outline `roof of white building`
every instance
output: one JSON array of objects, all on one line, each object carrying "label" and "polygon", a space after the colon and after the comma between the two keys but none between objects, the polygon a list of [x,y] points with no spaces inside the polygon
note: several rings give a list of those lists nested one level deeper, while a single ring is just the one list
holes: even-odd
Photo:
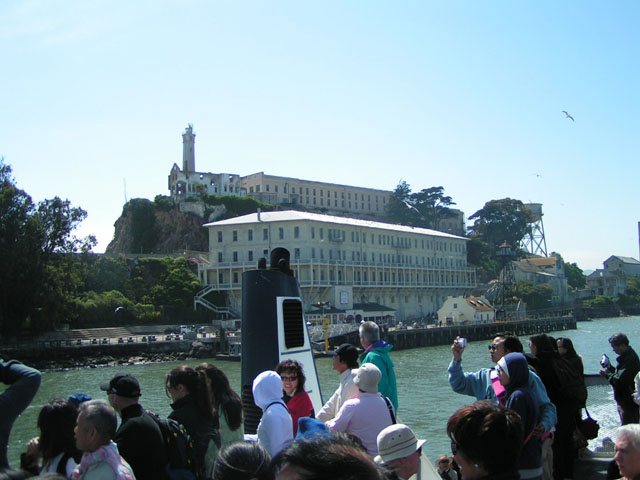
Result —
[{"label": "roof of white building", "polygon": [[636,264],[634,265],[640,264],[640,261],[636,260],[635,258],[622,256],[614,255],[605,260],[605,263],[614,258],[619,259],[621,262],[629,264]]},{"label": "roof of white building", "polygon": [[204,227],[214,227],[219,226],[277,222],[306,220],[323,223],[379,229],[405,233],[410,233],[455,239],[468,240],[466,238],[434,230],[365,220],[352,218],[333,216],[293,210],[282,211],[260,212],[260,220],[257,213],[250,214],[205,224]]},{"label": "roof of white building", "polygon": [[471,308],[478,311],[494,311],[490,304],[484,298],[474,297],[465,297],[464,299]]}]

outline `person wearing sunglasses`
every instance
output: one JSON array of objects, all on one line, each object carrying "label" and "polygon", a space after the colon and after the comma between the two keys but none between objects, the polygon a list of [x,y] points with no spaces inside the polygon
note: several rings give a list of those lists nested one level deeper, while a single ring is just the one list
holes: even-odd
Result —
[{"label": "person wearing sunglasses", "polygon": [[308,417],[314,417],[314,411],[312,401],[304,388],[306,379],[304,374],[302,365],[298,362],[294,360],[285,360],[277,365],[275,371],[280,375],[283,385],[283,394],[282,399],[285,403],[291,415],[293,424],[293,432],[294,438],[298,430],[298,422],[299,418]]},{"label": "person wearing sunglasses", "polygon": [[[463,372],[461,364],[465,347],[458,345],[458,336],[451,347],[453,357],[448,369],[450,385],[454,392],[475,397],[477,401],[489,399],[503,404],[504,389],[501,385],[495,368],[483,368],[476,372]],[[536,434],[541,435],[551,430],[557,422],[557,415],[555,406],[551,401],[542,382],[537,374],[531,371],[526,385],[534,392],[540,412],[541,423],[536,427]],[[515,352],[523,353],[523,347],[519,339],[513,334],[502,332],[496,334],[488,348],[492,362],[496,363],[506,354]]]}]

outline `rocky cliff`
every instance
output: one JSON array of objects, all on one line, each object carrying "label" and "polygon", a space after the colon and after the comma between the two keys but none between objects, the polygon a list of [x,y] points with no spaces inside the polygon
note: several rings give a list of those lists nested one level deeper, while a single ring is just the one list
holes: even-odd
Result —
[{"label": "rocky cliff", "polygon": [[113,239],[106,248],[106,254],[137,254],[141,253],[164,254],[172,253],[183,250],[208,251],[208,234],[206,229],[201,226],[206,222],[203,218],[195,213],[181,211],[177,205],[160,204],[144,199],[133,199],[124,206],[122,214],[115,222],[115,230]]}]

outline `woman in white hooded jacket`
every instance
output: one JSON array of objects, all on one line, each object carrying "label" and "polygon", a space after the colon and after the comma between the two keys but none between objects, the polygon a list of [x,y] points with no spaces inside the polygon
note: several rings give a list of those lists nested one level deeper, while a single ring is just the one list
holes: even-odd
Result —
[{"label": "woman in white hooded jacket", "polygon": [[262,409],[263,413],[257,429],[257,440],[273,457],[283,449],[293,438],[293,426],[291,416],[286,406],[281,398],[283,385],[280,375],[274,371],[264,371],[254,379],[252,389],[255,403]]}]

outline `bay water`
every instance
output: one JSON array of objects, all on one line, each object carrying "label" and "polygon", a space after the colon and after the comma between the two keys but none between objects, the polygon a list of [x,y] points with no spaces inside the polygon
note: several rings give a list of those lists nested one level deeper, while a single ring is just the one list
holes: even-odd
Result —
[{"label": "bay water", "polygon": [[[451,360],[451,351],[448,345],[392,352],[391,356],[395,364],[399,398],[398,419],[412,428],[420,438],[428,439],[424,451],[433,462],[442,453],[450,453],[450,443],[446,435],[446,421],[459,407],[473,402],[474,398],[454,393],[449,386],[447,368]],[[135,376],[140,381],[142,393],[141,402],[144,407],[165,416],[171,412],[170,401],[165,392],[165,377],[171,369],[183,364],[194,366],[204,361],[213,362],[227,374],[233,388],[240,392],[240,363],[212,359],[83,369],[79,370],[43,372],[41,388],[31,404],[16,422],[12,431],[9,444],[9,461],[12,466],[19,466],[19,456],[30,439],[38,434],[36,424],[38,414],[43,405],[53,398],[64,398],[75,392],[83,392],[94,398],[106,400],[106,394],[99,389],[100,384],[110,380],[116,373],[126,373]],[[632,346],[640,348],[640,316],[633,316],[578,322],[577,329],[551,333],[552,336],[563,336],[571,338],[577,351],[584,358],[585,374],[598,374],[599,360],[603,353],[607,353],[611,359],[615,359],[607,340],[613,333],[622,332],[628,335]],[[470,342],[463,355],[462,363],[464,371],[472,371],[491,366],[487,341]],[[331,369],[331,358],[320,358],[315,361],[324,400],[328,398],[338,386],[338,374]],[[590,413],[603,424],[608,424],[612,430],[618,423],[615,408],[589,407]],[[609,407],[614,406],[612,393],[606,388],[605,401],[610,401]],[[522,337],[521,341],[528,353],[528,337]]]}]

